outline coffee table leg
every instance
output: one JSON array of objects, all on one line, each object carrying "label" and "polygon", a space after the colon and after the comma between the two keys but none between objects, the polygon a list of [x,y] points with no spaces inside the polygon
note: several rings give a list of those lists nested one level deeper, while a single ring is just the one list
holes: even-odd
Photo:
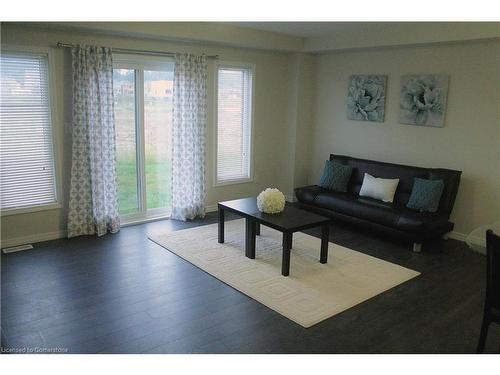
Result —
[{"label": "coffee table leg", "polygon": [[224,211],[220,206],[218,209],[218,242],[220,243],[224,243]]},{"label": "coffee table leg", "polygon": [[256,224],[256,235],[260,235],[260,223],[256,223],[258,222],[254,223]]},{"label": "coffee table leg", "polygon": [[255,221],[252,220],[248,218],[246,218],[246,222],[245,245],[245,254],[248,258],[253,259],[255,259],[255,247],[256,225]]},{"label": "coffee table leg", "polygon": [[329,233],[329,225],[327,224],[322,226],[321,235],[321,244],[320,263],[326,264],[327,263],[328,253]]},{"label": "coffee table leg", "polygon": [[289,275],[290,263],[290,256],[292,245],[292,233],[290,232],[283,232],[283,243],[282,264],[282,274],[283,276],[287,276]]}]

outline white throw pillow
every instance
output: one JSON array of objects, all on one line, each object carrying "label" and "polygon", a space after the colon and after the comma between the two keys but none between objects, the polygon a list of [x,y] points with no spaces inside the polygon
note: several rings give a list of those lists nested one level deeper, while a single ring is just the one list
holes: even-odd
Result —
[{"label": "white throw pillow", "polygon": [[388,179],[378,178],[374,177],[369,174],[365,173],[361,189],[360,190],[359,195],[369,197],[387,202],[393,202],[394,196],[400,179]]}]

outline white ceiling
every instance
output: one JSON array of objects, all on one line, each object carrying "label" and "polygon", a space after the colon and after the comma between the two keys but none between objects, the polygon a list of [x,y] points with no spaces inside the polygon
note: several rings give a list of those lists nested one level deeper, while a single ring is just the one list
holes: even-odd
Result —
[{"label": "white ceiling", "polygon": [[339,50],[425,44],[434,43],[445,43],[486,39],[500,39],[500,22],[494,22],[239,22],[230,24],[242,28],[271,32],[275,34],[284,34],[288,37],[299,38],[304,41],[303,52],[318,53]]},{"label": "white ceiling", "polygon": [[383,23],[351,22],[227,22],[230,24],[240,27],[272,32],[305,38],[321,37],[325,37],[333,35],[338,32],[340,32],[352,30],[369,25],[375,26]]}]

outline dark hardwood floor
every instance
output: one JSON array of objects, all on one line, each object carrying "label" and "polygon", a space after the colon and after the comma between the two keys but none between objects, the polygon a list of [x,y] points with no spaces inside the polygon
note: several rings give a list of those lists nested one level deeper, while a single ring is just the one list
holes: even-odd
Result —
[{"label": "dark hardwood floor", "polygon": [[[154,231],[169,231],[217,222],[217,215],[213,212],[205,219],[187,223],[166,220],[124,228],[116,235],[55,240],[35,245],[34,250],[2,255],[1,336],[2,348],[52,348],[73,353],[470,353],[475,351],[480,327],[484,293],[485,257],[471,251],[462,243],[454,240],[440,241],[430,245],[420,254],[411,253],[407,244],[396,242],[342,226],[332,226],[329,239],[339,244],[420,271],[422,275],[312,327],[305,329],[237,291],[147,239],[147,234]],[[486,350],[495,353],[500,343],[500,328],[491,325]],[[319,237],[319,229],[307,232]]]}]

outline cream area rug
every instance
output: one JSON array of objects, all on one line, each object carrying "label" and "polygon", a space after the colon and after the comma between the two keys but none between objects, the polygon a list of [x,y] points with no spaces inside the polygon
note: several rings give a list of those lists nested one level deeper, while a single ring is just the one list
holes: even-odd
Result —
[{"label": "cream area rug", "polygon": [[242,219],[225,222],[225,244],[218,244],[217,224],[203,226],[157,235],[150,235],[150,239],[236,289],[302,326],[307,328],[419,275],[418,272],[329,242],[328,264],[319,264],[320,239],[300,232],[294,233],[291,255],[290,275],[286,277],[281,276],[282,233],[261,225],[261,235],[256,238],[256,258],[252,260],[245,257],[245,221]]}]

